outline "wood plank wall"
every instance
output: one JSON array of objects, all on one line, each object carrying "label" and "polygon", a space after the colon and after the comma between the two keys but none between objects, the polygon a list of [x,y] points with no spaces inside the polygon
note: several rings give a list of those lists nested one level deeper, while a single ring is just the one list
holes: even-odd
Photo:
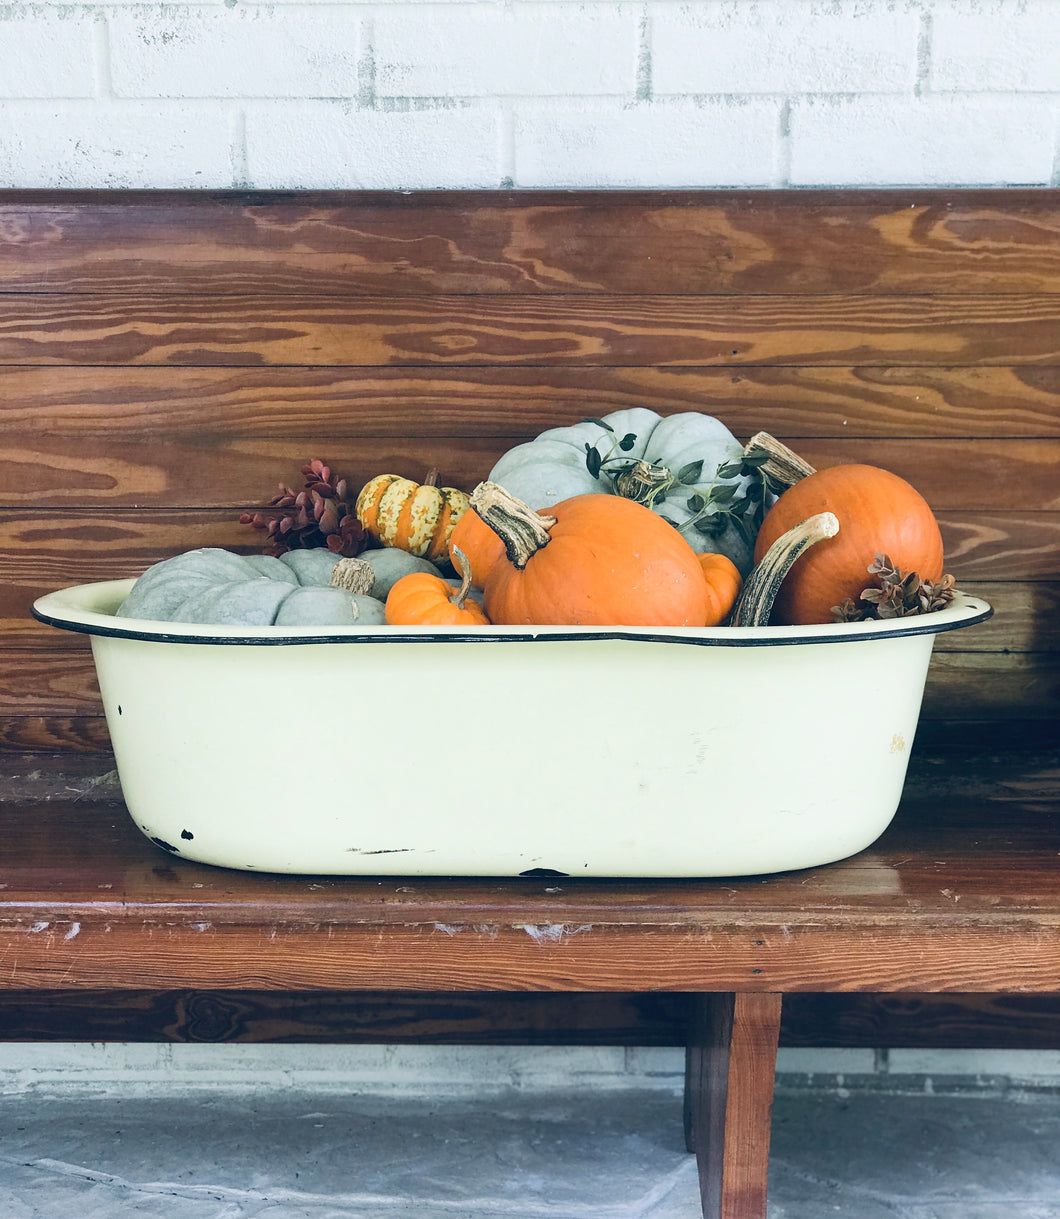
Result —
[{"label": "wood plank wall", "polygon": [[199,544],[260,550],[260,537],[236,521],[242,508],[260,504],[309,457],[322,457],[357,485],[384,470],[419,477],[434,464],[448,484],[471,487],[505,449],[545,428],[625,406],[718,414],[741,439],[766,428],[818,465],[855,460],[885,465],[925,493],[942,523],[950,572],[997,608],[992,623],[939,639],[925,701],[925,725],[1055,720],[1059,701],[1057,611],[1060,604],[1060,190],[879,192],[690,192],[298,194],[0,192],[0,748],[19,751],[106,750],[107,740],[86,641],[33,622],[28,611],[34,597],[63,585],[137,574],[155,560]]}]

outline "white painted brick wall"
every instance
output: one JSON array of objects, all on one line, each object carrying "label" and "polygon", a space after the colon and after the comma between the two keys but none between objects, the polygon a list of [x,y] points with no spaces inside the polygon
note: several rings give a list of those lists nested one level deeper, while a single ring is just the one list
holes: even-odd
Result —
[{"label": "white painted brick wall", "polygon": [[110,0],[64,3],[0,1],[0,186],[514,188],[1060,184],[1060,0],[477,0],[222,0],[162,5]]},{"label": "white painted brick wall", "polygon": [[682,100],[675,104],[633,105],[623,110],[601,104],[523,107],[514,119],[514,183],[530,188],[594,186],[605,188],[634,187],[676,187],[769,186],[777,182],[782,104],[770,98],[707,99],[700,102]]},{"label": "white painted brick wall", "polygon": [[870,185],[910,185],[1040,184],[1050,181],[1056,149],[1057,102],[1032,95],[1023,97],[991,96],[978,99],[970,123],[966,97],[952,95],[887,100],[877,97],[801,99],[793,103],[790,122],[792,149],[789,179],[794,186],[840,186],[851,182]]},{"label": "white painted brick wall", "polygon": [[932,16],[930,85],[933,90],[981,93],[985,91],[1031,91],[1056,95],[1060,78],[1060,7],[1055,0],[1028,0],[1020,5],[995,1],[973,5],[955,2],[939,5]]},{"label": "white painted brick wall", "polygon": [[92,107],[66,102],[5,102],[0,103],[0,186],[35,188],[68,187],[131,188],[154,186],[194,189],[232,184],[232,142],[227,114],[213,105],[149,103],[128,108],[104,101]]},{"label": "white painted brick wall", "polygon": [[[249,1092],[293,1087],[345,1093],[428,1096],[577,1089],[601,1091],[653,1088],[679,1095],[684,1085],[684,1053],[679,1048],[228,1044],[0,1043],[0,1096],[95,1094],[105,1090],[159,1100],[191,1090]],[[1055,1090],[1060,1080],[1060,1053],[1045,1051],[898,1050],[781,1048],[777,1061],[777,1091],[870,1089],[875,1093],[990,1094],[1005,1090]]]},{"label": "white painted brick wall", "polygon": [[96,87],[94,64],[94,29],[96,21],[92,14],[63,12],[31,12],[21,19],[0,23],[0,96],[11,98],[93,98]]},{"label": "white painted brick wall", "polygon": [[276,10],[262,6],[173,10],[166,6],[121,8],[108,15],[112,89],[118,98],[275,98],[348,97],[356,95],[361,23],[356,6],[341,8],[300,8]]},{"label": "white painted brick wall", "polygon": [[633,5],[528,3],[504,9],[482,4],[400,5],[381,12],[375,17],[373,43],[377,98],[474,98],[632,96],[635,87],[638,43],[637,9]]},{"label": "white painted brick wall", "polygon": [[283,105],[272,103],[247,105],[245,130],[246,180],[250,185],[283,188],[360,188],[399,189],[417,185],[455,189],[497,187],[498,146],[502,138],[496,111],[464,108],[420,110],[370,110],[333,102],[301,102]]},{"label": "white painted brick wall", "polygon": [[773,0],[769,3],[660,5],[652,13],[652,83],[654,96],[676,94],[911,93],[916,79],[920,14],[908,7],[896,10],[882,3],[874,6],[829,6],[789,0]]}]

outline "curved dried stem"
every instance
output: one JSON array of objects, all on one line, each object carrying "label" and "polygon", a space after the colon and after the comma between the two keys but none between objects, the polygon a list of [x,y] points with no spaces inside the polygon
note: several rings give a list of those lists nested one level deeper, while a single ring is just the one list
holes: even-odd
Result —
[{"label": "curved dried stem", "polygon": [[839,530],[839,522],[833,513],[825,512],[814,515],[786,532],[773,543],[745,581],[732,612],[730,626],[767,626],[780,587],[791,568],[807,548],[822,540],[835,536]]},{"label": "curved dried stem", "polygon": [[745,457],[765,453],[768,459],[759,467],[775,486],[787,489],[803,478],[816,472],[814,468],[791,449],[767,432],[761,431],[750,438],[743,449]]},{"label": "curved dried stem", "polygon": [[461,577],[461,582],[459,586],[449,598],[449,601],[459,609],[463,609],[465,601],[470,592],[472,576],[470,562],[462,549],[454,544],[452,548],[452,558],[455,566]]},{"label": "curved dried stem", "polygon": [[557,518],[537,512],[493,482],[486,481],[479,484],[472,492],[470,498],[471,506],[504,543],[507,559],[521,571],[533,555],[550,541],[550,530],[557,522]]}]

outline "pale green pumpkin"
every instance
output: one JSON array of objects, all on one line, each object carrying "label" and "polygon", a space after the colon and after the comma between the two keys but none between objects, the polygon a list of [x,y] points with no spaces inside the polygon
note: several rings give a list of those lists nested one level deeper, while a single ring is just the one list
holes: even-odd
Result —
[{"label": "pale green pumpkin", "polygon": [[[722,491],[717,507],[729,508],[747,496],[754,480],[741,475],[715,478],[719,467],[742,460],[743,446],[720,420],[692,411],[664,417],[646,408],[633,408],[610,413],[601,419],[611,430],[592,420],[549,430],[509,451],[495,465],[488,478],[531,507],[540,511],[571,497],[592,493],[618,494],[645,504],[676,526],[697,553],[725,553],[745,575],[753,564],[754,530],[746,513],[747,529],[741,529],[725,511],[715,520],[709,503],[705,511],[697,500]],[[693,478],[689,468],[699,471]]]},{"label": "pale green pumpkin", "polygon": [[274,625],[297,626],[328,625],[368,626],[385,624],[385,605],[373,596],[351,594],[339,588],[308,586],[296,589],[283,599],[274,620]]},{"label": "pale green pumpkin", "polygon": [[428,560],[395,547],[386,547],[364,551],[357,557],[371,565],[374,577],[374,582],[371,587],[371,595],[384,603],[395,581],[406,575],[421,572],[437,576],[441,574],[439,568]]},{"label": "pale green pumpkin", "polygon": [[158,562],[141,575],[116,613],[120,617],[220,626],[264,626],[268,625],[317,626],[375,625],[386,621],[381,601],[327,586],[339,556],[323,549],[290,551],[278,558],[263,555],[241,556],[219,548],[201,548]]}]

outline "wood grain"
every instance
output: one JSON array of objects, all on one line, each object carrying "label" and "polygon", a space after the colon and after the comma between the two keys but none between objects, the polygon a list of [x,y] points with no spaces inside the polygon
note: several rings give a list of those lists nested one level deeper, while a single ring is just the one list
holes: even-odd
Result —
[{"label": "wood grain", "polygon": [[1029,652],[1055,653],[1060,651],[1060,582],[1019,583],[1015,582],[973,582],[960,585],[968,594],[983,598],[994,608],[994,616],[973,630],[940,634],[935,638],[934,653],[961,652],[1002,652],[1011,654]]},{"label": "wood grain", "polygon": [[0,1040],[54,1040],[207,1042],[498,1045],[590,1045],[681,1046],[686,1042],[688,997],[681,994],[566,994],[561,996],[524,992],[494,994],[317,992],[285,995],[274,992],[122,991],[80,993],[76,991],[14,992],[0,989]]},{"label": "wood grain", "polygon": [[962,191],[898,190],[865,192],[732,191],[324,193],[179,192],[0,192],[0,233],[19,256],[0,260],[0,283],[6,291],[97,292],[143,290],[205,294],[319,291],[326,294],[454,292],[799,293],[1060,291],[1056,191]]},{"label": "wood grain", "polygon": [[[772,991],[1048,992],[1060,990],[1060,891],[1056,844],[1060,823],[1055,750],[1046,756],[967,759],[909,791],[892,825],[872,848],[838,864],[777,876],[684,881],[306,877],[261,875],[194,864],[157,849],[137,830],[121,804],[55,800],[5,805],[0,824],[0,947],[6,954],[0,985],[16,989],[92,986],[104,988],[562,991],[721,990]],[[545,938],[531,933],[545,926],[566,929]]]},{"label": "wood grain", "polygon": [[971,365],[1056,364],[1060,357],[1060,296],[1015,294],[999,297],[972,293],[929,297],[846,296],[516,296],[359,297],[340,301],[318,296],[174,297],[112,293],[104,297],[54,294],[0,295],[0,364],[216,366],[313,365],[469,366],[563,364],[588,367],[634,365]]},{"label": "wood grain", "polygon": [[5,757],[26,751],[39,756],[43,767],[54,767],[56,752],[71,756],[98,755],[110,757],[111,744],[105,721],[101,715],[53,716],[36,714],[20,715],[0,715],[0,751]]},{"label": "wood grain", "polygon": [[55,652],[32,650],[5,650],[4,665],[0,677],[0,715],[19,715],[73,716],[102,713],[98,684],[87,638],[72,648]]},{"label": "wood grain", "polygon": [[1014,513],[999,511],[990,513],[938,513],[945,549],[946,565],[960,582],[1011,580],[1055,580],[1060,571],[1060,521],[1051,513]]},{"label": "wood grain", "polygon": [[[333,438],[324,451],[315,435],[295,435],[282,439],[243,439],[221,442],[195,434],[137,439],[44,436],[10,432],[0,458],[0,508],[32,505],[38,509],[96,504],[117,507],[229,508],[237,513],[242,506],[265,503],[280,482],[301,488],[300,466],[312,457],[322,457],[355,491],[377,473],[390,472],[420,480],[432,466],[440,471],[440,482],[470,491],[515,442],[489,438]],[[985,512],[1002,505],[1009,512],[1060,512],[1060,486],[1052,474],[1060,465],[1060,439],[926,439],[908,440],[844,438],[799,441],[799,455],[816,467],[863,462],[882,466],[918,487],[936,512]],[[714,469],[707,470],[702,481],[706,486]]]},{"label": "wood grain", "polygon": [[922,714],[926,719],[981,719],[988,714],[1000,719],[1025,717],[1048,720],[1060,720],[1060,660],[1055,653],[1010,655],[1005,653],[965,652],[942,652],[933,657],[924,694]]},{"label": "wood grain", "polygon": [[334,438],[499,437],[513,443],[548,429],[620,409],[644,406],[661,414],[698,411],[719,415],[740,439],[764,429],[784,438],[1060,437],[1060,367],[1049,365],[962,367],[681,367],[577,368],[560,365],[535,368],[197,368],[20,366],[0,367],[0,429],[19,437],[124,440],[197,437],[203,445],[246,438],[313,436],[316,447]]},{"label": "wood grain", "polygon": [[1060,1049],[1060,995],[876,995],[794,995],[785,1000],[781,1038],[782,1044],[792,1046],[822,1045],[903,1048],[931,1048]]},{"label": "wood grain", "polygon": [[[686,1046],[690,1009],[694,996],[681,992],[613,994],[369,992],[167,991],[0,991],[0,1040],[35,1041],[376,1044]],[[800,1047],[1060,1049],[1060,997],[1053,995],[814,994],[788,993],[783,1001],[779,1045]]]},{"label": "wood grain", "polygon": [[766,427],[820,465],[855,460],[891,467],[921,489],[939,515],[952,574],[996,605],[995,619],[974,631],[940,638],[924,701],[925,723],[996,718],[1045,722],[1055,714],[1060,496],[1053,473],[1060,457],[1060,191],[377,193],[0,192],[0,640],[6,649],[0,684],[0,741],[45,750],[60,741],[89,751],[107,745],[84,641],[31,620],[32,599],[62,585],[136,574],[162,557],[201,544],[256,551],[261,539],[235,521],[240,508],[259,504],[309,456],[323,456],[355,485],[386,468],[416,477],[435,464],[452,485],[473,486],[506,448],[546,428],[627,405],[717,413],[742,437]]},{"label": "wood grain", "polygon": [[686,1074],[687,1141],[696,1154],[704,1219],[766,1219],[767,1177],[776,1052],[781,1019],[781,994],[703,994],[693,997]]},{"label": "wood grain", "polygon": [[[1012,991],[1053,993],[1060,989],[1060,937],[1053,928],[940,925],[932,929],[893,925],[877,928],[863,918],[819,928],[793,927],[786,939],[772,918],[700,934],[678,929],[602,927],[546,950],[536,945],[524,927],[553,926],[542,913],[537,923],[450,934],[413,927],[334,927],[326,937],[318,933],[322,924],[281,927],[275,915],[264,930],[239,922],[184,921],[176,910],[163,920],[161,908],[138,913],[135,925],[118,915],[116,901],[109,912],[91,917],[80,906],[68,916],[0,924],[0,945],[7,969],[0,985],[20,989],[59,987],[157,989],[175,985],[195,989],[501,990],[628,991],[632,989],[768,991]],[[123,878],[115,869],[99,884],[116,888]],[[458,900],[448,911],[468,909]]]}]

